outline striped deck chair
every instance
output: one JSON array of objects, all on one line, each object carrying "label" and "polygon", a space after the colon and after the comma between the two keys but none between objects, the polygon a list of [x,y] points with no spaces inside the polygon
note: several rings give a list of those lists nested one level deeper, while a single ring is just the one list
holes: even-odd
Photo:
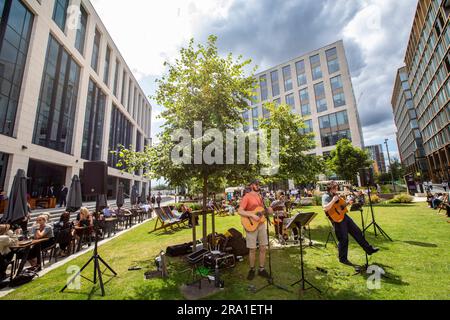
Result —
[{"label": "striped deck chair", "polygon": [[177,217],[175,215],[170,208],[171,207],[164,207],[162,208],[167,217],[169,217],[172,221],[176,221],[180,227],[186,226],[189,221],[188,220],[188,219],[181,220]]},{"label": "striped deck chair", "polygon": [[[157,217],[156,222],[154,228],[150,233],[157,232],[155,231],[164,230],[166,233],[168,228],[169,228],[174,231],[174,226],[179,228],[179,222],[173,220],[168,217],[162,209],[163,208],[155,208],[154,211]],[[157,225],[161,224],[160,225],[160,226]]]}]

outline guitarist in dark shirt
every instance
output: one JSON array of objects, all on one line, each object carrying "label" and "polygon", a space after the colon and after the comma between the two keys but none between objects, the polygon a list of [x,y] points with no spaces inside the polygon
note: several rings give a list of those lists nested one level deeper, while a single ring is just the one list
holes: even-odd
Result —
[{"label": "guitarist in dark shirt", "polygon": [[[339,250],[339,259],[342,264],[354,266],[348,259],[348,249],[349,239],[348,235],[350,234],[365,251],[368,255],[372,255],[380,250],[370,245],[365,238],[362,231],[347,214],[344,219],[340,224],[332,221],[339,244],[338,246]],[[327,214],[341,198],[338,195],[338,184],[334,182],[328,185],[327,192],[322,199],[323,208]]]}]

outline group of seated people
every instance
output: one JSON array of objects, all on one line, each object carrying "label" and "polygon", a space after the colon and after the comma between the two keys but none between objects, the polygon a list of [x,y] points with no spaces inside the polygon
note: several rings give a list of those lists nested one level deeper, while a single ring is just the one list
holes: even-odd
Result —
[{"label": "group of seated people", "polygon": [[450,206],[448,201],[449,197],[447,194],[440,193],[432,194],[429,190],[427,193],[427,203],[429,204],[429,208],[436,210],[438,210],[441,206],[441,205],[445,204],[447,214],[450,218]]},{"label": "group of seated people", "polygon": [[[193,227],[192,222],[192,209],[187,206],[184,204],[183,204],[177,208],[175,208],[172,211],[178,220],[182,221],[187,220],[190,228],[192,228]],[[195,216],[195,223],[198,227],[199,223],[199,217],[197,216]]]}]

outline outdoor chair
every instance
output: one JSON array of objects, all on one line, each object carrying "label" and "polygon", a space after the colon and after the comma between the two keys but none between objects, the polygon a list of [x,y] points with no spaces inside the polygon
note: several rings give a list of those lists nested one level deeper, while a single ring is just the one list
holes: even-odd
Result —
[{"label": "outdoor chair", "polygon": [[439,212],[440,214],[441,212],[442,211],[447,211],[447,208],[450,206],[449,201],[449,195],[447,194],[444,198],[442,203],[438,206]]},{"label": "outdoor chair", "polygon": [[220,217],[228,216],[228,211],[224,208],[222,208],[222,205],[214,204],[214,214]]},{"label": "outdoor chair", "polygon": [[154,211],[157,217],[156,222],[154,228],[150,233],[152,233],[160,230],[164,230],[164,232],[167,232],[168,227],[169,228],[173,231],[175,226],[179,228],[179,222],[173,220],[168,217],[161,208],[155,208]]},{"label": "outdoor chair", "polygon": [[189,219],[185,219],[181,220],[177,217],[175,215],[172,211],[171,208],[167,207],[164,207],[162,208],[167,217],[171,219],[172,221],[176,221],[180,226],[187,226],[188,222],[189,224]]},{"label": "outdoor chair", "polygon": [[55,263],[56,263],[58,259],[57,254],[57,243],[56,243],[51,246],[47,248],[41,250],[41,265],[43,270],[45,267],[45,259],[49,258],[48,259],[48,263],[51,264],[52,258],[54,259]]}]

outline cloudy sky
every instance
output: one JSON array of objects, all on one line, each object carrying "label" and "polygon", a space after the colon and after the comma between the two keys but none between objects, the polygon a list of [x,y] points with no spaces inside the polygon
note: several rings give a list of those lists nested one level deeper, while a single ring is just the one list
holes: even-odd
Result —
[{"label": "cloudy sky", "polygon": [[[403,63],[408,39],[416,7],[417,0],[209,0],[168,0],[162,1],[150,0],[127,0],[125,5],[123,0],[91,0],[118,47],[146,93],[150,95],[155,92],[155,80],[165,73],[163,61],[174,61],[179,51],[192,38],[203,43],[210,33],[217,35],[220,51],[224,54],[231,52],[236,55],[242,54],[246,58],[251,58],[261,71],[338,40],[343,39],[351,71],[353,84],[362,122],[366,145],[382,144],[386,138],[391,139],[390,148],[394,156],[398,156],[395,138],[395,127],[390,103],[396,71]],[[162,120],[157,118],[162,109],[153,102],[153,135],[157,135]]]}]

